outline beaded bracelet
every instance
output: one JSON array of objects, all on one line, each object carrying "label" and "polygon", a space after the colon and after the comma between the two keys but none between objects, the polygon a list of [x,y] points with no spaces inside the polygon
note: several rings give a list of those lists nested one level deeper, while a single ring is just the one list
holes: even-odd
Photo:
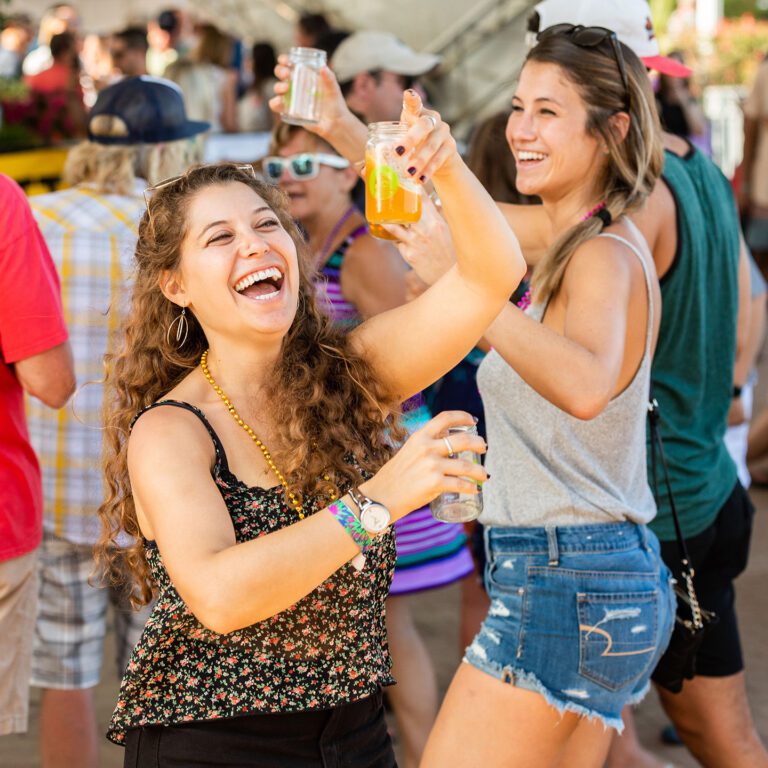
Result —
[{"label": "beaded bracelet", "polygon": [[369,533],[365,530],[359,520],[348,506],[343,501],[339,500],[327,506],[330,512],[359,547],[363,553],[367,552],[373,544],[373,540]]}]

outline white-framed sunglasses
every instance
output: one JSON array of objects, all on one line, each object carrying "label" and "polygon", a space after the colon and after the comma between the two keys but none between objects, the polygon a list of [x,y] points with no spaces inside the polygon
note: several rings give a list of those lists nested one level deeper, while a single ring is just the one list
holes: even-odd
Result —
[{"label": "white-framed sunglasses", "polygon": [[265,177],[274,182],[279,181],[285,169],[292,179],[302,181],[314,178],[319,174],[320,165],[325,165],[337,169],[343,169],[349,167],[349,161],[337,155],[325,153],[301,153],[285,157],[277,156],[266,156],[262,161],[262,167]]}]

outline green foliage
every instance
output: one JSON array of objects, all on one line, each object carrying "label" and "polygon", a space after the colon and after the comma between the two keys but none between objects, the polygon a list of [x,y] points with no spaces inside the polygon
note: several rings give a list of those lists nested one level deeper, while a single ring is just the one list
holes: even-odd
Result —
[{"label": "green foliage", "polygon": [[654,26],[657,35],[663,35],[666,31],[668,22],[671,15],[677,6],[676,0],[650,0],[649,4],[651,9]]},{"label": "green foliage", "polygon": [[768,52],[768,21],[757,19],[749,13],[735,19],[726,18],[722,20],[711,44],[697,37],[695,30],[690,30],[683,36],[665,39],[664,51],[675,49],[682,51],[687,65],[693,69],[698,86],[711,85],[751,85],[757,68]]},{"label": "green foliage", "polygon": [[724,15],[728,18],[733,18],[741,16],[744,14],[751,14],[760,19],[768,19],[768,2],[765,0],[724,0]]}]

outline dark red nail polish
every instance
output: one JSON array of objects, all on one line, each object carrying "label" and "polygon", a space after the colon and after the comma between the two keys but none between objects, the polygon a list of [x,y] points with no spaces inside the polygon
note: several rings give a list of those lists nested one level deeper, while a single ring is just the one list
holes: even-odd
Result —
[{"label": "dark red nail polish", "polygon": [[403,155],[405,151],[405,147],[403,146],[397,146],[395,149],[398,155]]},{"label": "dark red nail polish", "polygon": [[412,166],[413,167],[409,167],[407,170],[410,175],[414,175],[416,172],[416,167]]},{"label": "dark red nail polish", "polygon": [[426,182],[427,179],[425,175],[421,175],[419,178],[419,179],[422,183]]}]

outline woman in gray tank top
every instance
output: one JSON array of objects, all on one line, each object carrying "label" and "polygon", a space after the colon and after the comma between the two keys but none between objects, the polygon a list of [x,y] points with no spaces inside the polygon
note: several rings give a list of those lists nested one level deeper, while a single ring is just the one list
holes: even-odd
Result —
[{"label": "woman in gray tank top", "polygon": [[[646,475],[645,430],[652,353],[658,328],[661,297],[647,245],[627,215],[641,207],[662,170],[660,129],[645,69],[639,60],[607,30],[560,25],[540,34],[538,45],[529,53],[514,98],[506,135],[516,160],[519,192],[540,196],[552,228],[551,247],[534,267],[531,308],[524,312],[508,304],[487,334],[493,349],[481,365],[478,379],[486,411],[489,448],[486,465],[492,480],[484,487],[488,586],[492,607],[451,684],[421,766],[602,766],[613,729],[622,730],[621,709],[646,694],[651,673],[668,642],[674,620],[674,597],[655,537],[646,527],[656,512]],[[411,263],[430,282],[442,268],[432,254]]]}]

